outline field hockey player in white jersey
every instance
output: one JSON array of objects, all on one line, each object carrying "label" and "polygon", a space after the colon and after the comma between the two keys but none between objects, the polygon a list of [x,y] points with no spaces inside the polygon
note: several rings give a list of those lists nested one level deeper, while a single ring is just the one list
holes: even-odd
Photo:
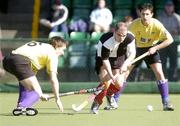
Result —
[{"label": "field hockey player in white jersey", "polygon": [[[107,96],[107,100],[110,101],[113,99],[112,95],[116,92],[122,89],[126,76],[126,74],[125,74],[128,69],[129,65],[131,65],[131,61],[135,58],[136,51],[135,46],[135,39],[132,33],[128,32],[127,28],[127,24],[123,23],[124,22],[120,22],[116,24],[114,32],[109,32],[102,35],[97,45],[97,49],[96,62],[95,69],[101,81],[98,87],[102,86],[105,88],[98,94],[97,94],[91,107],[91,111],[93,114],[97,114],[99,108],[103,101],[104,96]],[[105,109],[109,109],[112,105],[113,104],[109,104]]]}]

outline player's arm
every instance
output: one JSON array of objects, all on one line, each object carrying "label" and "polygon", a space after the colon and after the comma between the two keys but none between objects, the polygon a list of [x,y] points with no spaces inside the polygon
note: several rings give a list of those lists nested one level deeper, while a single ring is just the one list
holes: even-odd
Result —
[{"label": "player's arm", "polygon": [[58,19],[58,20],[51,23],[51,27],[53,27],[63,23],[65,20],[66,22],[66,20],[68,17],[68,11],[67,7],[66,7],[63,5],[62,4],[59,8],[59,9],[63,9],[64,10],[64,14],[63,17]]},{"label": "player's arm", "polygon": [[171,35],[167,30],[166,33],[166,38],[163,42],[162,40],[162,43],[161,43],[155,47],[157,48],[155,49],[159,50],[168,46],[173,42],[173,39]]},{"label": "player's arm", "polygon": [[135,38],[131,43],[127,45],[127,53],[126,51],[127,58],[123,64],[120,70],[120,73],[126,72],[128,68],[129,66],[130,68],[131,62],[135,57],[136,55],[136,49],[135,42]]},{"label": "player's arm", "polygon": [[112,72],[111,66],[109,60],[110,50],[107,48],[103,46],[102,48],[101,55],[102,61],[105,68],[110,78],[114,80],[114,76]]},{"label": "player's arm", "polygon": [[52,85],[52,89],[55,97],[56,103],[60,110],[63,111],[63,107],[61,101],[59,97],[59,83],[57,77],[57,73],[55,72],[51,72],[49,73],[50,79],[50,81]]},{"label": "player's arm", "polygon": [[54,72],[50,72],[50,81],[52,85],[53,92],[55,96],[56,99],[59,99],[59,84],[56,73]]},{"label": "player's arm", "polygon": [[114,80],[114,75],[113,75],[110,63],[108,59],[104,60],[103,61],[103,65],[105,66],[106,72],[107,70],[109,77],[110,75],[110,78]]},{"label": "player's arm", "polygon": [[127,66],[131,65],[131,61],[135,58],[136,54],[136,51],[135,38],[131,43],[127,45],[127,53],[126,51],[127,58],[124,63],[125,64],[127,64]]},{"label": "player's arm", "polygon": [[162,42],[159,44],[149,49],[149,53],[152,54],[154,54],[156,51],[166,47],[170,45],[171,43],[172,45],[173,39],[170,33],[164,28],[164,32],[163,33],[160,37],[162,38]]}]

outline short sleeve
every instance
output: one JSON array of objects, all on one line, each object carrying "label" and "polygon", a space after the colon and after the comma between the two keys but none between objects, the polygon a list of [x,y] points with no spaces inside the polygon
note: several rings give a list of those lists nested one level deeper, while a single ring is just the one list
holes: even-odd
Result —
[{"label": "short sleeve", "polygon": [[49,54],[47,59],[47,63],[46,70],[49,75],[50,72],[54,72],[57,73],[58,60],[58,56],[54,54]]},{"label": "short sleeve", "polygon": [[162,41],[163,41],[163,40],[168,38],[168,36],[171,36],[169,32],[167,30],[163,25],[163,24],[158,21],[157,23],[156,21],[157,25],[156,25],[158,32],[159,30],[159,40]]}]

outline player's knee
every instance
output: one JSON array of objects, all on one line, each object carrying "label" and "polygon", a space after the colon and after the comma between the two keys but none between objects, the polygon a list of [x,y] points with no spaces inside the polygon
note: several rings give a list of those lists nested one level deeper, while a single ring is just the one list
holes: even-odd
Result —
[{"label": "player's knee", "polygon": [[124,76],[122,75],[118,75],[115,80],[115,85],[118,87],[122,87],[123,85],[124,80]]}]

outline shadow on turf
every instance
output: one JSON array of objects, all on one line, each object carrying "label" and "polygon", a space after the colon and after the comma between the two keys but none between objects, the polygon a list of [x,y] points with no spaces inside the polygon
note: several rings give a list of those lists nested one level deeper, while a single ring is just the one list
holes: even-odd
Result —
[{"label": "shadow on turf", "polygon": [[45,115],[43,116],[52,115],[72,115],[85,114],[90,114],[92,113],[86,112],[58,112],[60,113],[56,112],[58,113],[50,112],[39,112],[38,115]]},{"label": "shadow on turf", "polygon": [[[66,108],[65,107],[64,112],[60,112],[57,108],[38,108],[39,112],[38,115],[42,116],[53,115],[72,115],[87,114],[92,114],[90,113],[88,108],[83,109],[81,112],[75,112],[70,108]],[[121,110],[128,111],[147,111],[143,109],[144,110],[140,109],[123,109]],[[0,116],[15,116],[11,113],[0,113]],[[53,112],[43,112],[40,110],[53,110],[53,111]],[[157,110],[153,110],[156,111],[163,111],[160,109],[155,109]],[[111,111],[117,111],[115,110],[108,110]],[[72,111],[70,112],[65,112],[67,111]],[[54,110],[56,110],[56,111],[55,113]],[[102,110],[104,109],[99,109]]]},{"label": "shadow on turf", "polygon": [[[35,109],[42,110],[58,110],[58,108],[49,108],[45,107],[47,108],[37,108]],[[65,112],[67,110],[72,110],[72,108],[64,108]],[[85,108],[84,110],[86,110]]]},{"label": "shadow on turf", "polygon": [[[38,115],[69,115],[84,114],[92,114],[88,111],[87,113],[87,110],[89,110],[88,108],[86,109],[87,108],[84,109],[80,112],[75,112],[71,109],[73,108],[64,108],[64,112],[59,112],[61,111],[56,108],[37,108],[39,111]],[[40,110],[44,110],[42,111],[47,110],[49,110],[47,111],[51,110],[54,112],[43,112]],[[56,111],[55,113],[54,111],[55,109]]]},{"label": "shadow on turf", "polygon": [[11,113],[1,113],[0,116],[13,116],[13,114]]},{"label": "shadow on turf", "polygon": [[[84,114],[91,114],[88,112],[75,112],[71,111],[73,112],[40,112],[37,114],[41,116],[42,115],[46,116],[49,115],[71,115]],[[15,116],[11,113],[1,113],[0,116]],[[66,110],[65,109],[65,111],[66,111]]]},{"label": "shadow on turf", "polygon": [[[39,111],[38,115],[69,115],[84,114],[90,114],[89,112],[85,112],[83,111],[79,112],[75,112],[71,109],[73,108],[66,108],[65,107],[64,112],[59,112],[61,111],[56,108],[37,108],[38,112]],[[0,113],[0,116],[15,116],[11,113]],[[45,110],[49,110],[48,111],[52,110],[52,112],[41,112]],[[88,109],[83,109],[86,110],[90,110]],[[56,112],[53,111],[56,110]]]}]

